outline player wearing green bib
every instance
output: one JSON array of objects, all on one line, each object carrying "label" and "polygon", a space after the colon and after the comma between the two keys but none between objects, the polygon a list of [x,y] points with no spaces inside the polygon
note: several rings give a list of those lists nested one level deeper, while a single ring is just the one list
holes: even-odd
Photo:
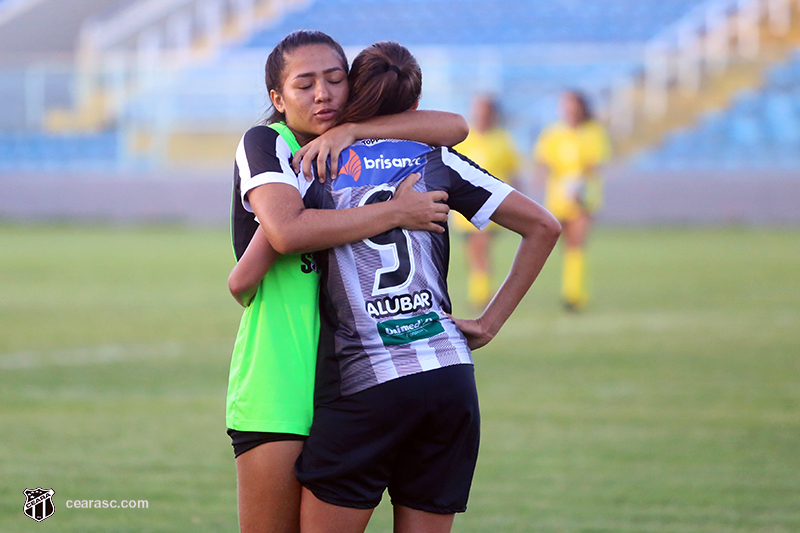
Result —
[{"label": "player wearing green bib", "polygon": [[[310,427],[313,405],[313,388],[319,327],[318,302],[318,275],[312,259],[296,254],[279,256],[270,270],[270,275],[263,278],[256,293],[243,313],[232,356],[226,408],[226,423],[228,428],[239,431],[273,433],[306,436]],[[235,173],[236,184],[240,190],[242,174],[249,178],[255,165],[268,170],[270,161],[265,154],[285,152],[287,148],[293,153],[300,147],[293,134],[283,123],[276,123],[267,128],[257,127],[247,133],[241,143],[255,143],[250,152],[245,148],[238,152]],[[234,221],[246,219],[238,211],[243,208],[242,202],[233,202],[234,248],[238,259],[245,250],[237,250],[236,237],[252,228]],[[240,168],[240,164],[250,167],[245,171]]]}]

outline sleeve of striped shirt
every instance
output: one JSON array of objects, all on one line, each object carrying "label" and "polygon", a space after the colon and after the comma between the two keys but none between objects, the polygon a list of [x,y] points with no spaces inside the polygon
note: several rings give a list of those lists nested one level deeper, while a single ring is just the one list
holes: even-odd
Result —
[{"label": "sleeve of striped shirt", "polygon": [[448,205],[453,209],[459,212],[479,229],[484,229],[488,224],[492,215],[505,198],[514,190],[511,186],[494,177],[469,159],[449,147],[441,147],[442,163],[449,169],[450,181]]},{"label": "sleeve of striped shirt", "polygon": [[240,177],[240,191],[243,205],[248,211],[253,212],[248,199],[248,193],[256,187],[270,183],[285,183],[299,190],[298,179],[290,164],[292,155],[289,147],[283,138],[274,129],[264,126],[256,126],[247,131],[241,139],[236,152],[236,160]]}]

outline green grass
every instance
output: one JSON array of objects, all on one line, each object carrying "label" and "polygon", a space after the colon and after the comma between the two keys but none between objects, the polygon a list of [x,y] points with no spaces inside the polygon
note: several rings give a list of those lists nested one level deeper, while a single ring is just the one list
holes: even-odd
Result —
[{"label": "green grass", "polygon": [[[560,254],[557,250],[536,285],[494,343],[475,353],[483,415],[482,448],[468,512],[456,518],[455,532],[800,532],[800,231],[760,229],[599,229],[594,236],[590,257],[593,304],[580,315],[565,314],[559,307],[558,282]],[[229,356],[241,311],[226,292],[225,279],[233,261],[227,232],[168,227],[5,226],[0,226],[0,525],[1,531],[150,532],[236,531],[235,470],[228,437],[224,434],[224,402]],[[23,488],[54,488],[57,514],[38,525],[22,514]],[[66,499],[147,499],[148,510],[66,510]],[[463,259],[455,238],[451,282],[456,315],[465,313]],[[516,242],[507,234],[497,244],[497,272],[505,272]],[[385,503],[376,511],[369,532],[390,531],[390,510]]]}]

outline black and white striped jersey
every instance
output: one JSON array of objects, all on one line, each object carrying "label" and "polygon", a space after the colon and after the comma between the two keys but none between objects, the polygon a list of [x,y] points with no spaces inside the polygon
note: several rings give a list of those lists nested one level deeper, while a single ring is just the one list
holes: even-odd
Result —
[{"label": "black and white striped jersey", "polygon": [[238,260],[245,251],[258,227],[258,223],[246,194],[254,188],[267,183],[288,183],[297,187],[296,175],[291,167],[292,150],[285,140],[276,130],[268,126],[255,126],[247,131],[240,140],[235,157],[232,204],[231,205],[231,227],[234,251]]},{"label": "black and white striped jersey", "polygon": [[[472,363],[471,354],[463,335],[447,314],[452,310],[447,287],[449,256],[449,233],[438,234],[396,228],[371,238],[337,247],[319,255],[317,262],[322,265],[323,293],[321,300],[323,329],[330,328],[327,335],[323,330],[320,348],[320,370],[317,376],[317,402],[324,402],[342,395],[349,395],[399,377],[452,365]],[[449,147],[434,148],[417,142],[390,140],[367,140],[358,142],[341,153],[338,178],[321,183],[298,183],[307,208],[344,209],[390,200],[400,181],[417,171],[422,176],[414,189],[421,191],[445,190],[449,196],[447,203],[481,230],[487,225],[492,214],[513,189]]]}]

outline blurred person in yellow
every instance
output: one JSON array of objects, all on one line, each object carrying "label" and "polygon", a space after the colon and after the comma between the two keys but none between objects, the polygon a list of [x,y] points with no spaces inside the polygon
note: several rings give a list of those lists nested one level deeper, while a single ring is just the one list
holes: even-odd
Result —
[{"label": "blurred person in yellow", "polygon": [[[494,98],[485,94],[479,94],[474,98],[472,106],[472,121],[468,138],[454,148],[494,176],[507,183],[511,182],[518,172],[520,159],[511,134],[500,127],[500,116],[498,104]],[[490,249],[492,236],[499,227],[492,223],[482,232],[459,213],[452,212],[454,228],[465,235],[468,272],[468,300],[473,307],[479,308],[485,305],[492,294]]]},{"label": "blurred person in yellow", "polygon": [[585,96],[577,91],[572,90],[562,93],[559,104],[561,120],[545,128],[538,138],[534,150],[535,171],[536,177],[546,179],[545,190],[545,207],[562,223],[565,245],[562,278],[562,297],[566,310],[578,310],[584,307],[589,299],[586,284],[585,249],[587,237],[593,216],[602,205],[602,181],[599,175],[600,168],[610,157],[610,143],[604,127],[594,119]]}]

